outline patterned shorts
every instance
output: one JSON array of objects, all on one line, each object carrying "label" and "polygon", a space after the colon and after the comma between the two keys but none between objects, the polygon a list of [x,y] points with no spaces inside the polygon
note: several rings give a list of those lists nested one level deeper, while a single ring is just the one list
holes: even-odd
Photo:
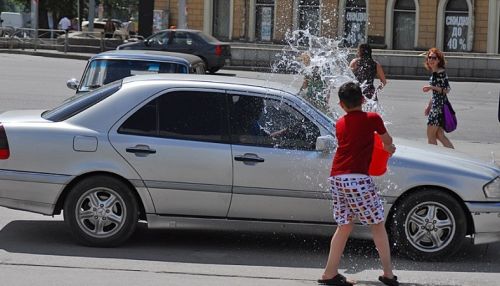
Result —
[{"label": "patterned shorts", "polygon": [[363,174],[347,174],[330,177],[329,180],[331,184],[331,190],[333,201],[333,216],[338,225],[344,225],[350,223],[356,216],[363,225],[377,224],[384,221],[384,211],[382,202],[379,196],[375,185],[371,177]]}]

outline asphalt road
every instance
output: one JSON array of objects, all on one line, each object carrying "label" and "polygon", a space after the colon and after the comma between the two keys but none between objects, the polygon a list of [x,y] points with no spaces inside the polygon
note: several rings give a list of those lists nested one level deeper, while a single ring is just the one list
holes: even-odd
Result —
[{"label": "asphalt road", "polygon": [[[121,285],[316,285],[315,281],[320,275],[325,264],[329,245],[329,238],[303,235],[297,236],[282,234],[184,230],[149,230],[142,226],[126,244],[118,248],[92,248],[75,245],[60,215],[54,218],[11,210],[0,207],[0,285]],[[15,109],[42,109],[54,107],[73,94],[64,84],[71,77],[79,78],[85,65],[85,61],[17,55],[0,54],[0,111]],[[456,257],[437,262],[415,262],[399,256],[393,257],[396,271],[404,285],[497,285],[500,280],[500,243],[485,245],[465,245]],[[460,128],[449,137],[470,152],[484,156],[490,152],[500,153],[500,132],[497,114],[499,85],[489,83],[452,83],[453,93],[451,98],[459,114]],[[380,98],[385,110],[384,119],[392,123],[389,127],[394,136],[424,141],[425,133],[425,119],[423,109],[428,97],[420,91],[425,82],[417,81],[391,80]],[[346,250],[341,267],[342,272],[357,280],[359,285],[382,285],[375,280],[380,273],[377,255],[372,243],[353,239]],[[262,73],[226,71],[221,72],[230,75],[253,77],[289,82],[298,87],[301,81],[289,75],[272,76]]]}]

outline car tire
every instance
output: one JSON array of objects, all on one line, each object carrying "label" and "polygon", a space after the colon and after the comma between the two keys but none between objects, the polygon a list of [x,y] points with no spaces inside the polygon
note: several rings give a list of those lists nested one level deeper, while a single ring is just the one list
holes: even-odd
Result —
[{"label": "car tire", "polygon": [[418,260],[426,260],[430,261],[451,256],[457,252],[460,248],[465,239],[467,227],[467,222],[465,214],[459,202],[449,194],[437,189],[425,189],[409,195],[396,205],[392,217],[389,228],[391,243],[395,248],[397,252],[405,255],[411,259]]},{"label": "car tire", "polygon": [[213,74],[220,70],[221,67],[212,67],[209,69],[209,73]]},{"label": "car tire", "polygon": [[130,187],[119,179],[108,176],[100,175],[87,178],[77,183],[70,191],[65,201],[64,208],[64,219],[69,226],[73,235],[79,243],[90,246],[105,247],[111,247],[119,245],[127,240],[134,233],[138,220],[138,205],[135,197]]}]

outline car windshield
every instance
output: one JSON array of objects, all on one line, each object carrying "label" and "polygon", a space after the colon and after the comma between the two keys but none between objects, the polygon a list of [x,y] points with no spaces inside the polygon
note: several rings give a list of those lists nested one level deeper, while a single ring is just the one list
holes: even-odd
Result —
[{"label": "car windshield", "polygon": [[209,43],[215,43],[219,42],[219,40],[212,36],[204,33],[202,32],[198,32],[197,35],[205,41]]},{"label": "car windshield", "polygon": [[89,91],[114,81],[122,79],[129,76],[146,74],[169,73],[188,73],[188,67],[185,65],[180,63],[134,60],[114,59],[99,59],[97,60],[93,60],[88,66],[83,77],[81,85],[78,91],[83,92]]},{"label": "car windshield", "polygon": [[113,94],[121,88],[121,81],[111,84],[107,85],[99,89],[97,89],[91,92],[77,95],[63,102],[63,104],[51,110],[46,111],[42,114],[42,118],[52,121],[56,122],[63,121],[73,116],[94,105]]}]

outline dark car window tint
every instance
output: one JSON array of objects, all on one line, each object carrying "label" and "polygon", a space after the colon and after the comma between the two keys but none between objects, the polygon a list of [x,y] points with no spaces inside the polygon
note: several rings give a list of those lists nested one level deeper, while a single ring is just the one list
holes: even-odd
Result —
[{"label": "dark car window tint", "polygon": [[157,101],[153,100],[141,108],[126,120],[118,130],[118,134],[119,133],[148,136],[155,136],[158,134],[157,113]]},{"label": "dark car window tint", "polygon": [[314,150],[316,139],[320,134],[319,128],[305,116],[284,102],[261,97],[232,95],[230,100],[231,110],[230,122],[231,124],[231,141],[235,144],[239,144],[263,146],[288,149]]},{"label": "dark car window tint", "polygon": [[94,105],[108,97],[117,91],[121,88],[121,81],[104,86],[91,92],[78,95],[66,101],[61,105],[49,111],[43,112],[42,117],[48,120],[57,122],[65,120],[73,116]]},{"label": "dark car window tint", "polygon": [[165,137],[183,139],[219,142],[228,141],[227,126],[226,96],[224,94],[216,93],[193,91],[188,91],[184,92],[175,92],[166,94],[161,97],[159,101],[159,128],[160,136]]},{"label": "dark car window tint", "polygon": [[182,46],[191,46],[195,44],[193,39],[190,34],[186,32],[182,32],[176,31],[174,35],[173,41],[173,45],[174,44]]}]

